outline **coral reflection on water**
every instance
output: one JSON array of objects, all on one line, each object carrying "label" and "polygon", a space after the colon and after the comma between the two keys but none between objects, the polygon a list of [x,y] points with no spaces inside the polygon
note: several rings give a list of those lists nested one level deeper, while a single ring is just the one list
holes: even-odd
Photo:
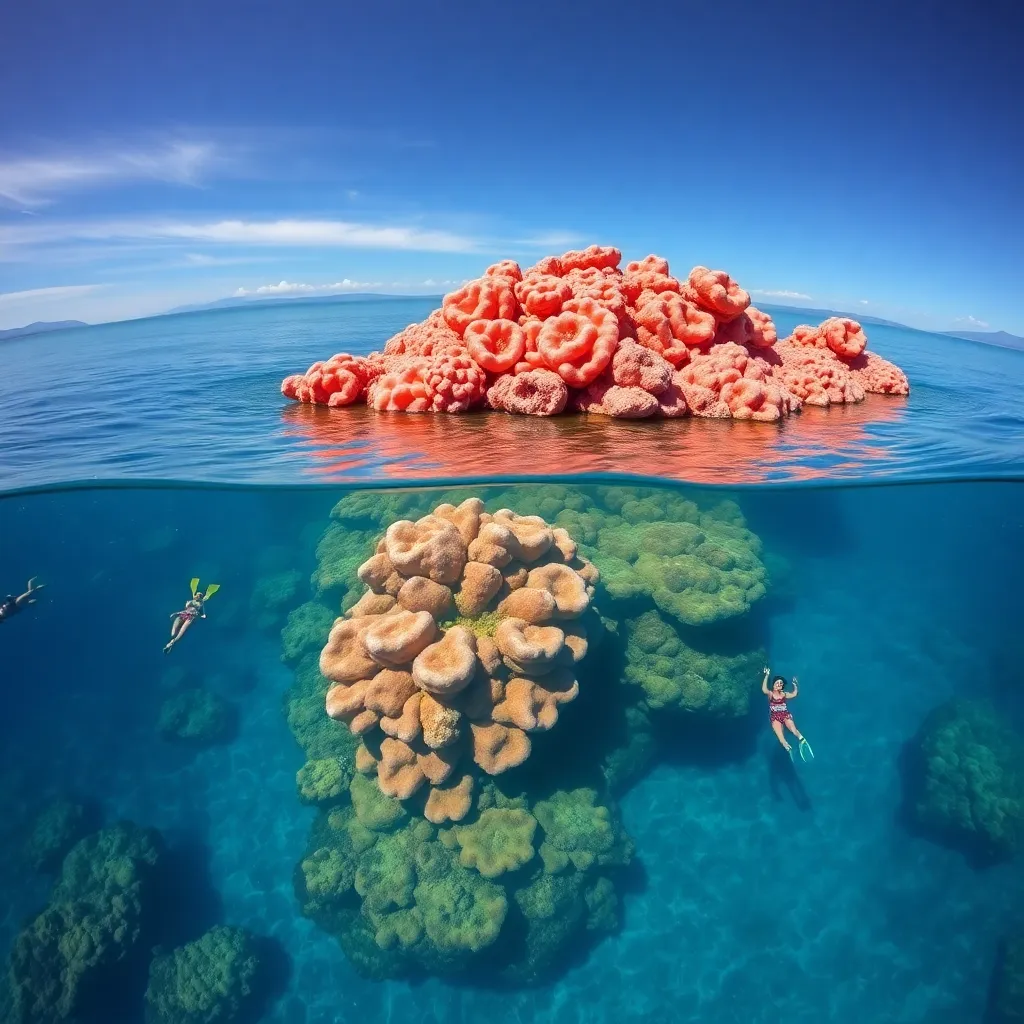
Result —
[{"label": "coral reflection on water", "polygon": [[810,407],[781,426],[754,422],[706,420],[634,421],[598,417],[531,417],[492,413],[444,416],[379,413],[359,407],[336,410],[306,405],[289,405],[281,412],[285,432],[312,453],[314,462],[305,470],[320,477],[339,481],[378,476],[399,480],[467,476],[539,477],[556,472],[564,476],[606,473],[638,475],[701,483],[733,484],[824,479],[859,475],[867,463],[881,464],[895,456],[897,450],[877,429],[878,425],[898,422],[907,411],[904,399],[870,395],[862,403],[825,409]]}]

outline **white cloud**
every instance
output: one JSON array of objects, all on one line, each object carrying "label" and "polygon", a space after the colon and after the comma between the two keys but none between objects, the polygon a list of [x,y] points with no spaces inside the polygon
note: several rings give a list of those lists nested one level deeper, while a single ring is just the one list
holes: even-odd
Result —
[{"label": "white cloud", "polygon": [[976,327],[984,329],[989,328],[989,323],[982,320],[978,319],[971,315],[955,318],[954,322],[960,324],[964,324],[971,327]]},{"label": "white cloud", "polygon": [[579,244],[583,241],[583,237],[574,233],[562,231],[552,231],[514,240],[509,244],[530,248],[537,248],[545,250],[564,250]]},{"label": "white cloud", "polygon": [[810,301],[813,298],[809,295],[795,291],[789,290],[755,289],[751,289],[752,294],[775,298],[784,298]]},{"label": "white cloud", "polygon": [[340,292],[365,290],[382,287],[382,282],[364,282],[352,280],[346,278],[333,284],[313,285],[306,283],[294,283],[283,280],[276,284],[263,285],[254,289],[238,288],[234,293],[234,297],[261,296],[289,296],[336,293]]},{"label": "white cloud", "polygon": [[0,245],[36,245],[72,241],[106,241],[197,242],[210,244],[294,247],[333,247],[446,252],[474,252],[479,244],[473,239],[442,230],[428,230],[413,226],[390,226],[331,220],[280,219],[271,221],[225,220],[194,223],[170,220],[133,220],[36,223],[0,226]]},{"label": "white cloud", "polygon": [[219,157],[216,147],[209,142],[165,141],[146,147],[123,147],[107,150],[0,160],[0,198],[20,208],[28,209],[48,204],[57,194],[79,188],[109,185],[132,181],[154,181],[193,186],[198,185],[203,175]]},{"label": "white cloud", "polygon": [[13,304],[34,303],[40,301],[57,301],[86,294],[105,286],[94,284],[86,285],[54,286],[4,293],[0,293],[0,304]]},{"label": "white cloud", "polygon": [[866,305],[870,305],[869,300],[864,299],[860,299],[862,300],[859,300],[859,304]]}]

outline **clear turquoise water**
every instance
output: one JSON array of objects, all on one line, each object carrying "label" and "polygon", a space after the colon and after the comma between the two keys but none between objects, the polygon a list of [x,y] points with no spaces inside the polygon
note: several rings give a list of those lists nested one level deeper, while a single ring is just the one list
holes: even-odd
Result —
[{"label": "clear turquoise water", "polygon": [[[1024,928],[1024,877],[1017,859],[985,867],[909,827],[902,810],[904,750],[929,710],[955,694],[989,698],[1005,723],[1024,728],[1018,590],[1024,571],[1020,433],[1011,376],[1018,354],[875,328],[875,346],[907,367],[916,388],[904,415],[879,426],[871,440],[890,452],[884,475],[872,459],[845,472],[855,483],[741,488],[730,492],[763,544],[773,586],[746,622],[779,670],[802,679],[796,717],[818,753],[814,764],[791,766],[774,743],[761,704],[726,727],[687,721],[659,731],[656,764],[620,798],[623,821],[637,848],[633,867],[622,880],[622,928],[593,942],[579,936],[572,955],[537,986],[496,986],[486,977],[375,981],[361,978],[329,935],[301,915],[291,879],[315,814],[296,799],[295,774],[304,761],[281,708],[293,674],[280,658],[282,616],[309,597],[316,543],[342,490],[338,485],[288,486],[309,479],[310,454],[284,432],[274,384],[281,373],[335,348],[370,348],[430,304],[272,309],[176,317],[74,332],[4,348],[1,499],[0,561],[7,590],[35,573],[48,585],[42,601],[0,628],[7,705],[0,748],[0,940],[6,945],[47,898],[50,880],[29,870],[22,849],[32,819],[51,798],[66,793],[92,802],[108,823],[123,817],[158,828],[175,855],[173,944],[224,921],[276,939],[285,966],[261,1019],[278,1024],[333,1024],[338,1021],[647,1021],[956,1024],[984,1020],[999,941]],[[190,685],[202,685],[230,701],[240,717],[232,741],[196,752],[160,741],[155,724],[164,699]],[[205,621],[167,658],[161,654],[168,618],[192,575],[223,583]],[[269,616],[255,593],[259,580],[285,569],[302,573],[296,594]],[[89,1019],[141,1023],[140,999],[108,996]],[[14,493],[15,488],[93,478],[123,483]],[[555,730],[586,736],[589,719],[569,706]],[[727,492],[684,485],[685,494],[711,503]],[[963,407],[962,427],[941,419],[954,401]],[[363,472],[368,481],[386,476],[370,459]],[[538,465],[538,475],[559,478],[559,467]],[[250,486],[200,487],[202,479]]]}]

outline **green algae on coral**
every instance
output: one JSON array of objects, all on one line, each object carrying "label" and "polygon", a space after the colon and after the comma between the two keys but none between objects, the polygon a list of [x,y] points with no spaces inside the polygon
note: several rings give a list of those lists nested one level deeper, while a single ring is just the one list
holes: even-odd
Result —
[{"label": "green algae on coral", "polygon": [[160,735],[166,740],[196,746],[206,746],[226,741],[233,733],[235,722],[234,710],[230,704],[218,695],[201,688],[190,688],[177,693],[164,702],[161,708],[157,727]]},{"label": "green algae on coral", "polygon": [[289,606],[294,604],[304,575],[297,570],[287,570],[258,578],[250,598],[250,620],[258,629],[269,630],[275,627],[285,615]]},{"label": "green algae on coral", "polygon": [[456,826],[454,832],[461,849],[459,860],[463,867],[475,868],[485,878],[494,878],[506,872],[516,870],[529,862],[534,856],[533,839],[538,821],[526,810],[491,808],[482,812],[473,824]]},{"label": "green algae on coral", "polygon": [[758,691],[761,679],[760,672],[766,660],[766,652],[760,648],[731,654],[700,651],[685,642],[677,629],[653,609],[625,623],[627,635],[625,680],[642,688],[646,702],[653,709],[673,708],[715,717],[741,717],[749,713],[751,697]]},{"label": "green algae on coral", "polygon": [[281,632],[282,644],[282,660],[290,664],[296,663],[307,653],[314,652],[318,654],[326,642],[336,616],[323,604],[311,601],[300,605],[289,613],[286,623]]},{"label": "green algae on coral", "polygon": [[365,776],[357,773],[353,777],[350,784],[350,793],[356,816],[361,824],[372,831],[390,831],[408,818],[408,814],[401,801],[383,794],[377,784]]},{"label": "green algae on coral", "polygon": [[435,947],[443,953],[458,951],[478,952],[495,941],[504,921],[508,906],[504,891],[475,872],[454,865],[448,873],[439,878],[420,883],[415,888],[414,895],[421,914],[426,934]]},{"label": "green algae on coral", "polygon": [[239,1020],[253,999],[260,962],[253,936],[243,929],[217,925],[198,939],[168,953],[157,956],[150,966],[149,983],[146,993],[146,1024],[231,1024]]},{"label": "green algae on coral", "polygon": [[347,792],[352,775],[352,769],[350,764],[337,757],[315,759],[307,762],[296,774],[296,783],[300,799],[305,803],[324,804],[335,802]]},{"label": "green algae on coral", "polygon": [[908,764],[908,808],[920,827],[963,848],[969,856],[986,862],[1008,858],[1019,848],[1024,829],[1024,745],[987,702],[954,699],[934,709],[924,721],[911,746]]},{"label": "green algae on coral", "polygon": [[47,872],[56,870],[69,850],[88,832],[88,811],[84,805],[65,799],[57,799],[50,803],[36,819],[25,843],[24,851],[27,862],[38,872]]},{"label": "green algae on coral", "polygon": [[335,756],[347,764],[352,764],[359,741],[344,724],[328,717],[325,713],[325,697],[330,684],[320,673],[318,653],[307,653],[294,669],[294,680],[285,700],[288,726],[309,760]]},{"label": "green algae on coral", "polygon": [[502,617],[495,611],[481,613],[475,617],[466,617],[459,615],[454,616],[439,623],[439,629],[446,631],[456,626],[461,626],[467,628],[478,637],[493,637]]},{"label": "green algae on coral", "polygon": [[106,971],[126,959],[139,943],[147,923],[154,870],[164,854],[158,833],[124,821],[79,841],[67,855],[47,907],[17,935],[11,954],[9,975],[15,1019],[26,1024],[53,1024],[75,1016],[83,1007],[83,998],[101,984]]},{"label": "green algae on coral", "polygon": [[316,549],[317,567],[311,577],[311,584],[316,595],[349,590],[358,583],[357,569],[373,552],[377,539],[376,530],[357,530],[339,523],[332,523],[324,533]]},{"label": "green algae on coral", "polygon": [[596,803],[597,795],[594,790],[581,788],[570,792],[558,791],[549,798],[535,804],[534,813],[544,832],[544,838],[539,850],[546,872],[555,873],[566,869],[570,864],[578,870],[585,870],[595,864],[605,865],[629,862],[631,847],[619,832],[608,808]]}]

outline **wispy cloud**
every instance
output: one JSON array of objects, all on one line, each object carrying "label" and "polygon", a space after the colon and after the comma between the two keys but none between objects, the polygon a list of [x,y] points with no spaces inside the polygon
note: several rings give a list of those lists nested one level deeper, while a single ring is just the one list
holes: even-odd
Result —
[{"label": "wispy cloud", "polygon": [[961,317],[954,318],[954,322],[958,324],[963,324],[970,327],[975,327],[983,329],[989,328],[990,324],[971,315]]},{"label": "wispy cloud", "polygon": [[291,296],[336,293],[340,292],[364,290],[383,287],[383,282],[366,282],[351,280],[347,278],[333,284],[315,285],[304,283],[294,283],[283,280],[276,284],[263,285],[253,289],[239,288],[234,293],[234,297],[263,296]]},{"label": "wispy cloud", "polygon": [[752,293],[757,295],[774,298],[782,298],[804,300],[808,301],[813,300],[811,296],[800,292],[789,290],[757,289],[751,289]]},{"label": "wispy cloud", "polygon": [[172,242],[254,246],[359,248],[467,253],[477,251],[481,245],[473,238],[443,230],[434,230],[408,225],[382,225],[336,220],[282,219],[265,221],[232,219],[203,222],[171,220],[126,219],[110,221],[85,221],[54,223],[28,223],[0,226],[0,245],[40,245],[74,241],[129,241]]},{"label": "wispy cloud", "polygon": [[870,304],[869,300],[865,299],[860,299],[858,304],[864,305],[868,305]]},{"label": "wispy cloud", "polygon": [[563,231],[552,231],[540,233],[526,237],[515,239],[510,243],[513,245],[533,249],[552,250],[562,250],[579,244],[584,241],[583,236],[575,233]]},{"label": "wispy cloud", "polygon": [[81,285],[54,286],[4,293],[0,293],[0,304],[32,303],[43,300],[54,301],[79,296],[95,291],[105,285],[93,284]]},{"label": "wispy cloud", "polygon": [[211,142],[171,140],[158,142],[147,146],[120,146],[109,148],[0,159],[0,200],[19,208],[29,210],[51,203],[59,194],[76,189],[114,185],[134,181],[155,181],[190,186],[200,185],[204,175],[222,156]]}]

